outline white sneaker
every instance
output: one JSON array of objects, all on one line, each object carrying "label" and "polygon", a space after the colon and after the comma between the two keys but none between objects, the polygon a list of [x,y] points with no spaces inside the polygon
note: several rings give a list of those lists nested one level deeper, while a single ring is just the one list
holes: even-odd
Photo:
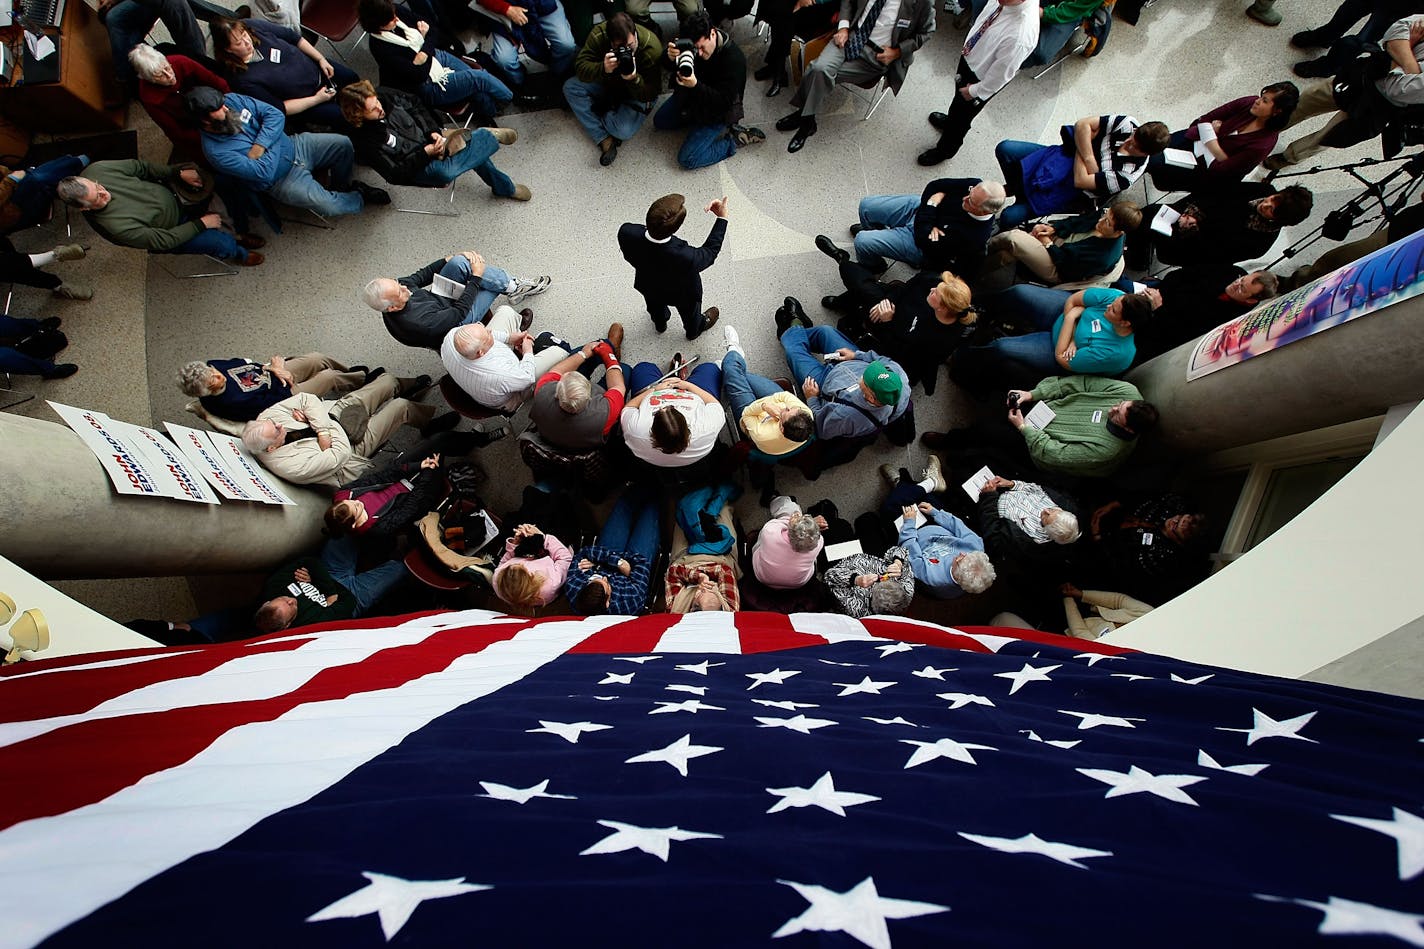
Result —
[{"label": "white sneaker", "polygon": [[947,483],[944,477],[940,460],[938,456],[931,454],[927,463],[922,480],[929,480],[933,482],[932,492],[943,492],[947,490]]},{"label": "white sneaker", "polygon": [[740,343],[739,335],[735,328],[729,325],[725,325],[723,331],[725,347],[728,352],[737,352],[745,358],[745,352]]},{"label": "white sneaker", "polygon": [[516,278],[514,288],[505,293],[510,304],[516,306],[528,297],[540,294],[547,290],[551,284],[551,277],[544,275],[531,282]]}]

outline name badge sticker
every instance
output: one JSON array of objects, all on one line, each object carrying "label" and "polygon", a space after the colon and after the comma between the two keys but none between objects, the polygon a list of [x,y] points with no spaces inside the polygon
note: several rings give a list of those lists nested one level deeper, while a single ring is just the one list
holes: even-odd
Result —
[{"label": "name badge sticker", "polygon": [[1154,535],[1149,532],[1142,535],[1142,546],[1149,546],[1153,545]]},{"label": "name badge sticker", "polygon": [[896,28],[901,29],[905,29],[909,28],[911,24],[909,19],[899,19],[896,23]]},{"label": "name badge sticker", "polygon": [[277,64],[281,63],[281,50],[274,47],[269,50],[269,55],[272,63]]},{"label": "name badge sticker", "polygon": [[397,143],[397,136],[393,133],[388,135],[386,143],[386,147],[390,148],[394,148]]},{"label": "name badge sticker", "polygon": [[244,108],[239,115],[240,121],[244,124],[248,123],[252,118],[252,114],[249,109]]},{"label": "name badge sticker", "polygon": [[1091,329],[1093,333],[1100,333],[1102,330],[1101,320],[1097,319],[1093,319],[1091,323]]},{"label": "name badge sticker", "polygon": [[1094,424],[1098,423],[1102,420],[1103,412],[1100,410],[1095,410],[1092,415],[1091,420]]}]

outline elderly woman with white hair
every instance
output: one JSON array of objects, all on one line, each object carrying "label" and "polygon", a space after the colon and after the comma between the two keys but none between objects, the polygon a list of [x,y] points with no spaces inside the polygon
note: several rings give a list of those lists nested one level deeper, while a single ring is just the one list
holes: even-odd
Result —
[{"label": "elderly woman with white hair", "polygon": [[792,498],[778,495],[771,503],[771,518],[760,530],[752,552],[753,573],[760,582],[771,589],[784,590],[798,589],[813,579],[818,555],[823,547],[821,532],[826,523],[824,518],[806,516]]},{"label": "elderly woman with white hair", "polygon": [[[179,370],[178,383],[186,395],[198,399],[204,412],[234,422],[252,421],[265,410],[297,393],[310,393],[318,397],[349,392],[380,376],[384,369],[367,370],[364,366],[349,367],[321,353],[310,353],[288,359],[276,354],[264,365],[243,357],[189,362]],[[426,376],[420,388],[430,382]]]},{"label": "elderly woman with white hair", "polygon": [[209,86],[224,94],[231,91],[226,81],[197,61],[182,55],[165,55],[151,45],[139,44],[128,53],[128,61],[138,78],[138,97],[145,110],[173,144],[181,159],[205,163],[201,141],[201,129],[187,108],[183,97],[197,86]]},{"label": "elderly woman with white hair", "polygon": [[915,574],[930,594],[940,599],[954,599],[965,593],[975,594],[987,591],[996,579],[996,570],[985,551],[982,539],[955,515],[941,510],[928,500],[913,505],[905,505],[898,520],[899,542],[908,551]]},{"label": "elderly woman with white hair", "polygon": [[994,476],[980,488],[978,507],[978,526],[988,553],[998,562],[1036,569],[1062,567],[1066,562],[1068,548],[1081,538],[1077,502],[1072,497],[1053,488],[1026,481],[1014,481]]},{"label": "elderly woman with white hair", "polygon": [[[611,323],[606,339],[589,343],[565,357],[537,380],[529,416],[542,439],[554,448],[573,453],[595,450],[603,446],[618,420],[626,398],[626,386],[623,370],[619,362],[624,331],[622,323]],[[593,383],[590,376],[600,364],[604,369],[603,384]]]},{"label": "elderly woman with white hair", "polygon": [[842,612],[854,618],[861,618],[872,615],[900,615],[907,611],[913,599],[915,577],[909,553],[904,547],[893,546],[880,556],[862,552],[851,555],[837,562],[825,571],[823,581]]}]

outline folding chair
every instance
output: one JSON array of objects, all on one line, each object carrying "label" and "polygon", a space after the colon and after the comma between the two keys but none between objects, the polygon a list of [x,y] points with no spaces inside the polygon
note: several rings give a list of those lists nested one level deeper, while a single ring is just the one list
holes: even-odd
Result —
[{"label": "folding chair", "polygon": [[[203,254],[154,254],[161,268],[171,276],[177,279],[196,279],[236,275],[239,269],[211,255]],[[180,258],[197,259],[196,269],[185,271],[170,266],[167,259]],[[204,265],[201,261],[210,262]]]},{"label": "folding chair", "polygon": [[[304,33],[309,31],[327,40],[342,61],[346,62],[346,56],[339,44],[355,30],[359,22],[356,0],[304,0],[301,4],[301,19]],[[355,48],[366,35],[364,29],[350,49]]]},{"label": "folding chair", "polygon": [[458,177],[447,185],[436,188],[421,186],[410,186],[425,191],[448,191],[448,199],[440,201],[434,210],[409,207],[395,207],[396,211],[400,212],[449,217],[459,217],[459,212],[455,207],[455,199],[456,191],[459,181]]},{"label": "folding chair", "polygon": [[[891,90],[886,77],[882,76],[868,84],[843,84],[852,97],[860,99],[866,103],[867,109],[861,120],[869,120]],[[858,89],[868,90],[867,94],[863,95],[855,90]]]}]

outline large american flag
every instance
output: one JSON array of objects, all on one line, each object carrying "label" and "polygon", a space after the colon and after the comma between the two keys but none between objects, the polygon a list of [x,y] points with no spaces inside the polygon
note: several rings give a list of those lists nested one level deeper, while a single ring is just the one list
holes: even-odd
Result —
[{"label": "large american flag", "polygon": [[760,614],[528,619],[474,611],[341,623],[226,645],[127,652],[26,664],[0,677],[0,946],[619,946],[1258,946],[1424,944],[1424,703],[1223,670],[1026,631],[945,628],[904,619]]}]

